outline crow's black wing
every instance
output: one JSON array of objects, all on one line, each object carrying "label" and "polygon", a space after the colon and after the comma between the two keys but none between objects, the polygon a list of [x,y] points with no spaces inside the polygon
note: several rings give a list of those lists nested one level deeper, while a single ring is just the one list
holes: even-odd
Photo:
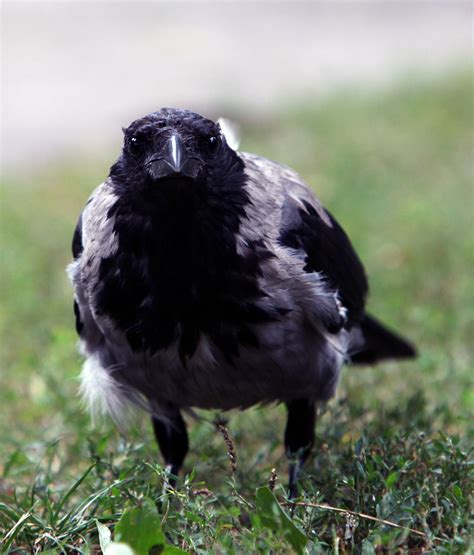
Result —
[{"label": "crow's black wing", "polygon": [[338,293],[339,299],[348,312],[349,322],[357,322],[362,320],[368,288],[368,283],[363,266],[346,234],[330,213],[324,210],[310,192],[299,184],[289,182],[286,192],[283,206],[279,242],[285,246],[302,251],[305,257],[305,272],[317,272],[323,276],[331,288]]},{"label": "crow's black wing", "polygon": [[331,214],[322,207],[306,186],[299,182],[288,181],[285,190],[280,232],[280,243],[303,252],[305,257],[305,272],[317,272],[324,276],[331,288],[337,291],[341,303],[348,311],[348,327],[351,331],[351,344],[349,353],[354,364],[369,364],[388,359],[413,358],[416,354],[416,349],[409,341],[387,328],[376,319],[365,313],[365,304],[368,291],[368,284],[363,265],[357,255],[347,235]]},{"label": "crow's black wing", "polygon": [[[77,260],[81,255],[83,250],[82,235],[82,212],[75,227],[72,242],[72,252],[74,260]],[[81,318],[79,306],[76,300],[74,300],[73,311],[74,309],[75,323],[76,331],[80,336],[83,329],[83,323],[81,320]]]},{"label": "crow's black wing", "polygon": [[72,242],[72,253],[75,260],[79,258],[82,253],[83,249],[82,236],[82,212],[75,227]]},{"label": "crow's black wing", "polygon": [[332,289],[336,290],[342,304],[348,311],[348,328],[352,329],[351,335],[352,339],[349,353],[354,364],[371,364],[382,360],[408,358],[416,357],[416,349],[411,343],[396,333],[388,329],[376,319],[365,313],[365,303],[368,290],[368,283],[363,266],[345,232],[329,212],[324,209],[308,190],[299,183],[289,182],[282,211],[280,242],[284,245],[304,252],[307,272],[317,272],[323,275]]}]

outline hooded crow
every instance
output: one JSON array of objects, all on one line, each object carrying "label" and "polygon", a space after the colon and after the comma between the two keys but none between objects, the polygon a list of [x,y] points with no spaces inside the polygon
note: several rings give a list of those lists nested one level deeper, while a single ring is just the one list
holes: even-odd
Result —
[{"label": "hooded crow", "polygon": [[413,345],[386,328],[365,311],[368,285],[364,269],[345,232],[294,170],[261,157],[231,149],[219,125],[189,110],[163,108],[131,123],[124,131],[124,146],[107,179],[92,194],[79,219],[72,243],[74,260],[69,269],[75,292],[74,310],[83,353],[86,359],[81,376],[81,393],[94,411],[109,414],[120,426],[130,405],[140,406],[151,414],[155,435],[170,474],[177,476],[188,449],[188,438],[181,411],[188,408],[219,409],[246,408],[256,404],[284,402],[288,410],[284,444],[290,461],[289,494],[296,496],[298,471],[313,447],[317,403],[333,397],[343,363],[363,364],[415,356]]}]

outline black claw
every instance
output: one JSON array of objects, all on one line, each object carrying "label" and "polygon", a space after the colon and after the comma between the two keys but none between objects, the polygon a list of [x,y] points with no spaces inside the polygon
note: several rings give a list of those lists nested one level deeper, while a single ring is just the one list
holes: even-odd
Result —
[{"label": "black claw", "polygon": [[173,465],[170,466],[166,468],[166,473],[165,486],[172,489],[176,489],[177,482],[178,480],[179,470],[180,469]]},{"label": "black claw", "polygon": [[176,490],[177,488],[179,469],[176,465],[168,465],[165,470],[165,477],[163,485],[163,494],[167,494],[171,490]]}]

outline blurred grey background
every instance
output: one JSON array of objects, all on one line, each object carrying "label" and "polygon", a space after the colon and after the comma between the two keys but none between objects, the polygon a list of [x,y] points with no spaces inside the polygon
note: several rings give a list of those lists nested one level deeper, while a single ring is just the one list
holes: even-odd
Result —
[{"label": "blurred grey background", "polygon": [[28,172],[63,156],[72,158],[119,146],[121,139],[119,128],[145,113],[166,105],[186,107],[214,116],[222,112],[242,118],[270,117],[273,110],[289,99],[319,97],[332,90],[370,84],[382,85],[401,75],[436,73],[459,62],[465,64],[472,54],[472,2],[438,2],[140,2],[2,2],[2,157],[5,171]]}]

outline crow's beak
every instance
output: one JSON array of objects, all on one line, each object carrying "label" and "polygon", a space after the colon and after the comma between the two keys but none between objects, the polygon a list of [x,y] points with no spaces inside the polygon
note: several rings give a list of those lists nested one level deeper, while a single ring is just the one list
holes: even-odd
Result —
[{"label": "crow's beak", "polygon": [[146,165],[147,169],[153,180],[158,180],[166,177],[177,176],[189,177],[193,179],[197,177],[200,169],[201,161],[196,157],[189,155],[188,151],[178,134],[174,133],[167,141],[162,152],[158,155],[153,155],[148,161]]}]

